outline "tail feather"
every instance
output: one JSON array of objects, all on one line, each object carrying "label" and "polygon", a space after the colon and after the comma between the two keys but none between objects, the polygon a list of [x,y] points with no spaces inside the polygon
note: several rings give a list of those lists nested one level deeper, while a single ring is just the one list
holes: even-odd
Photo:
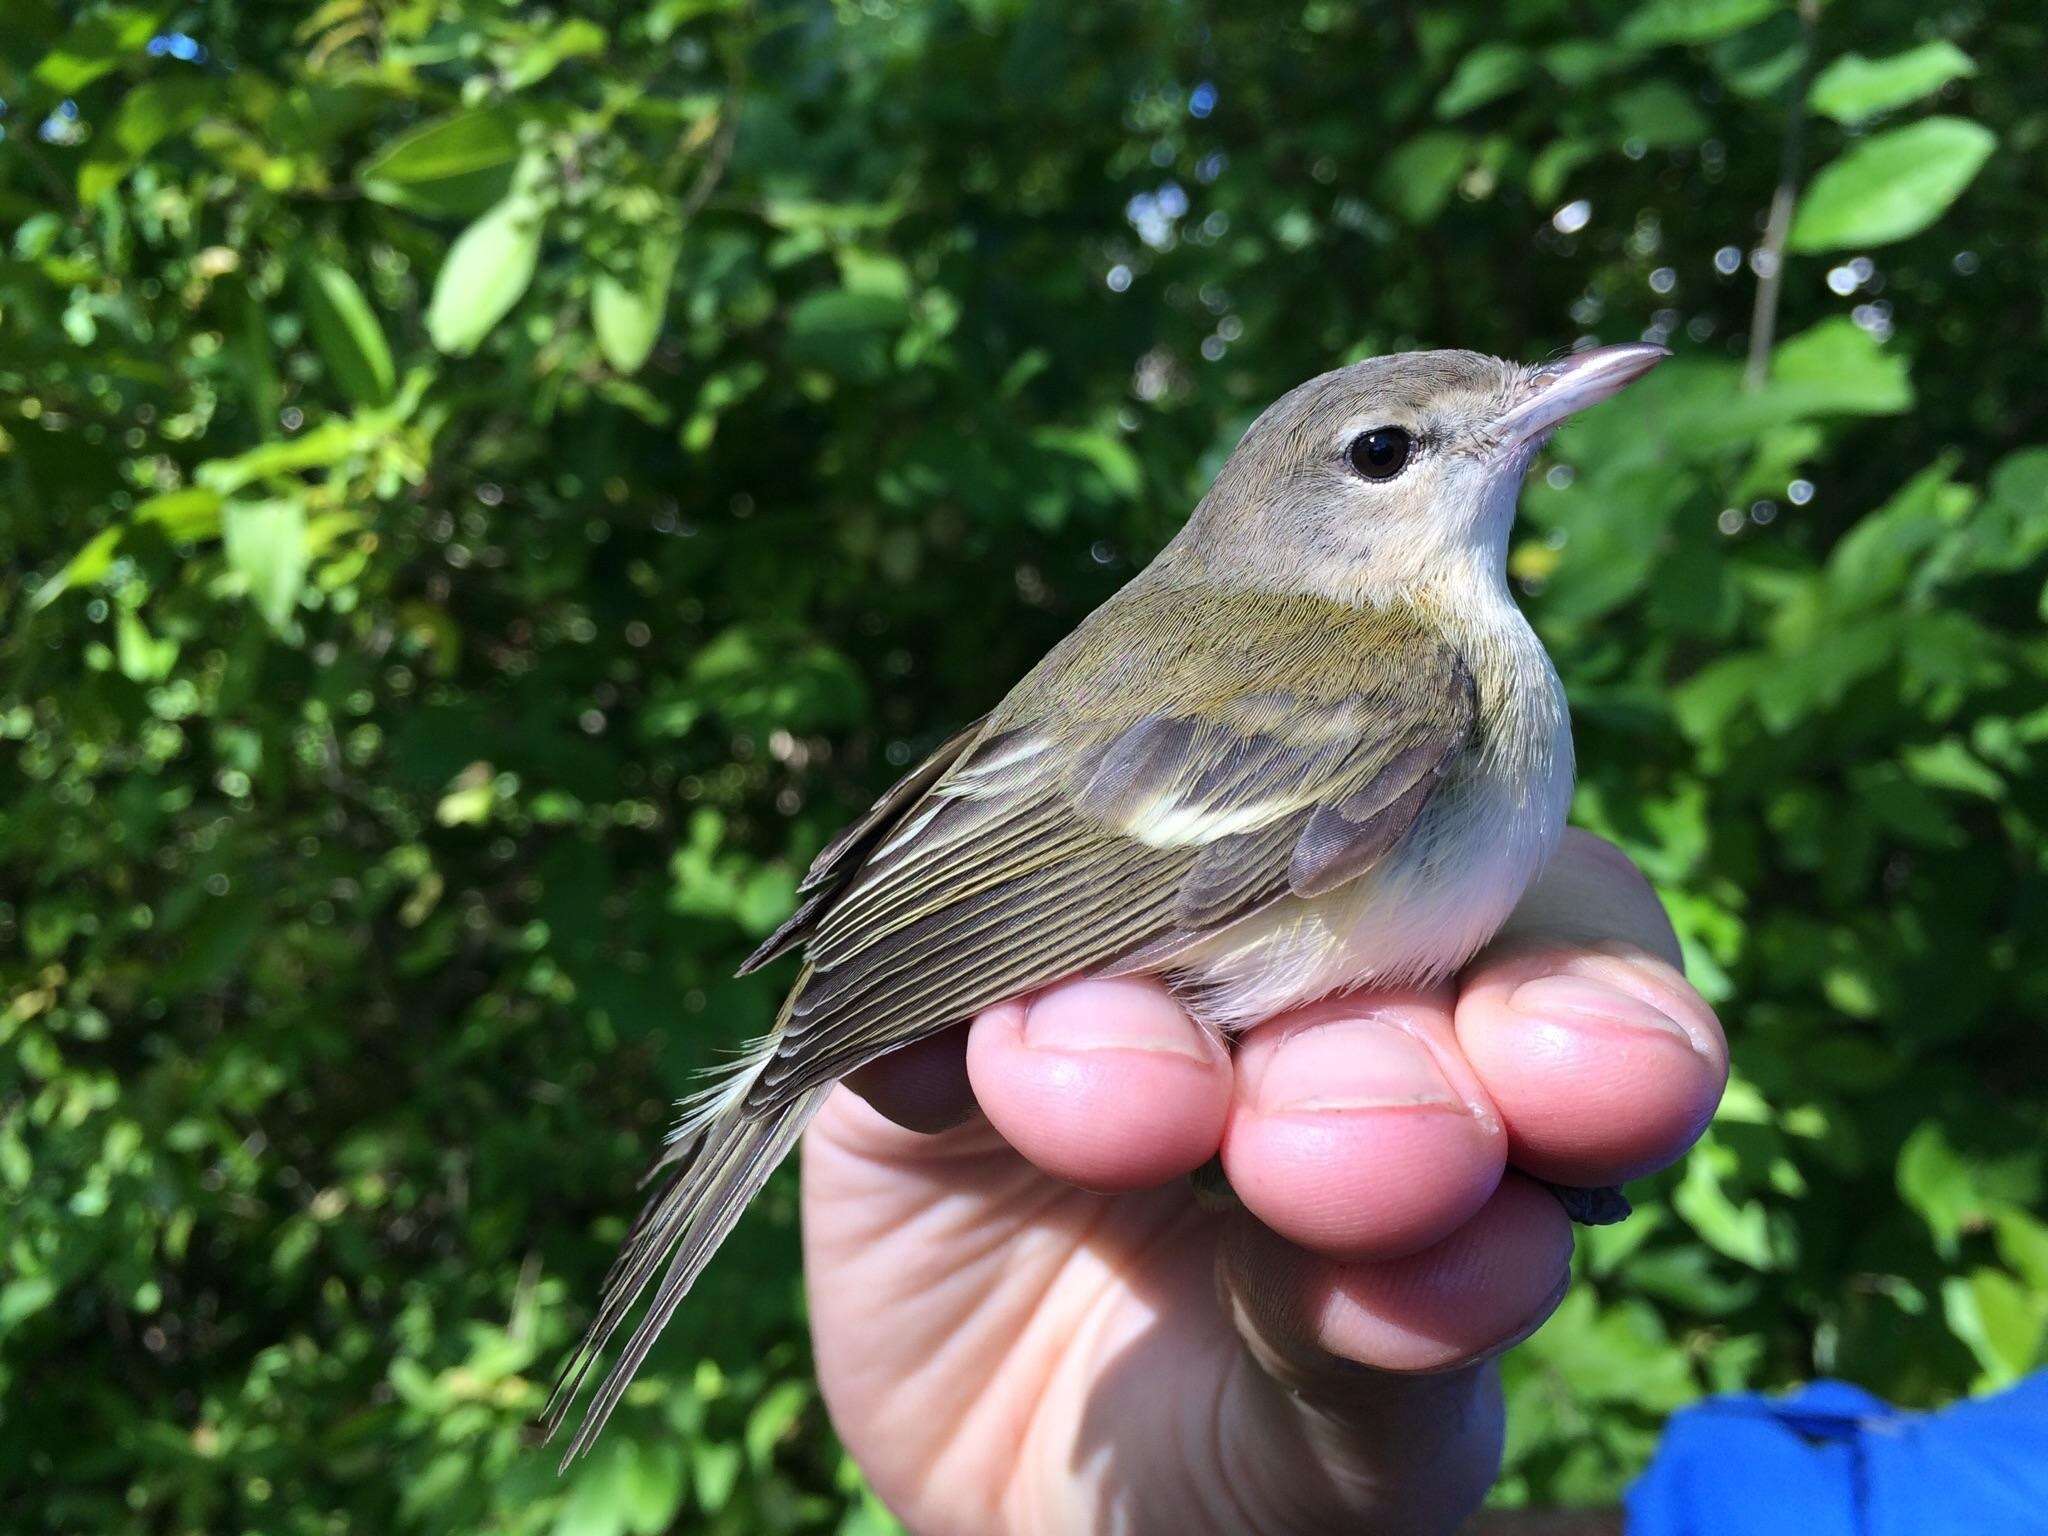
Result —
[{"label": "tail feather", "polygon": [[665,1262],[666,1267],[645,1312],[591,1398],[563,1459],[564,1468],[593,1443],[666,1324],[746,1207],[791,1148],[823,1100],[829,1084],[768,1113],[746,1114],[743,1101],[753,1073],[733,1078],[723,1104],[696,1115],[655,1164],[650,1177],[673,1165],[674,1171],[644,1205],[603,1283],[599,1310],[563,1370],[542,1416],[549,1439],[557,1432],[603,1350]]}]

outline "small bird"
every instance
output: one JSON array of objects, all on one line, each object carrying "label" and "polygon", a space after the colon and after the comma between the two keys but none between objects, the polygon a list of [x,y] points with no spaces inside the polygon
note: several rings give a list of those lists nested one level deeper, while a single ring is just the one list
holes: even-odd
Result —
[{"label": "small bird", "polygon": [[1254,421],[1183,528],[1147,568],[1062,640],[988,715],[952,737],[826,846],[801,882],[797,909],[744,964],[743,974],[794,952],[802,967],[772,1029],[719,1083],[691,1098],[648,1180],[657,1183],[604,1283],[598,1312],[559,1380],[542,1422],[552,1436],[611,1338],[651,1284],[652,1300],[592,1397],[564,1463],[589,1447],[690,1286],[840,1077],[1008,999],[1075,975],[1157,974],[1199,1019],[1225,1032],[1347,988],[1439,979],[1459,969],[1499,928],[1560,837],[1575,773],[1567,705],[1556,671],[1509,592],[1505,556],[1520,487],[1532,458],[1562,420],[1637,380],[1668,352],[1628,343],[1527,367],[1464,350],[1390,354],[1319,375],[1282,397]]}]

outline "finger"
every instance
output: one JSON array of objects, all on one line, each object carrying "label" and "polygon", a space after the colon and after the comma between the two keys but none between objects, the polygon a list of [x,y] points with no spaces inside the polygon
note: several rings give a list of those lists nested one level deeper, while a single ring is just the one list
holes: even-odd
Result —
[{"label": "finger", "polygon": [[1617,1184],[1666,1166],[1693,1144],[1712,1116],[1728,1078],[1727,1044],[1713,1011],[1681,975],[1676,939],[1649,883],[1610,845],[1583,833],[1570,835],[1503,935],[1466,972],[1456,1011],[1457,1040],[1502,1117],[1512,1164],[1546,1179],[1573,1185]]},{"label": "finger", "polygon": [[1482,1499],[1500,1464],[1504,1428],[1499,1376],[1489,1359],[1542,1324],[1563,1294],[1569,1275],[1570,1229],[1555,1198],[1519,1175],[1510,1174],[1472,1221],[1438,1245],[1398,1259],[1348,1264],[1296,1249],[1245,1216],[1232,1223],[1218,1252],[1218,1287],[1248,1353],[1265,1372],[1243,1396],[1254,1414],[1262,1405],[1271,1443],[1284,1443],[1288,1430],[1306,1446],[1316,1473],[1301,1480],[1345,1489],[1369,1491],[1373,1529],[1444,1530],[1455,1528]]},{"label": "finger", "polygon": [[[1219,1280],[1240,1331],[1268,1374],[1313,1398],[1340,1402],[1360,1392],[1360,1365],[1376,1372],[1415,1373],[1448,1371],[1492,1357],[1533,1332],[1560,1302],[1570,1280],[1571,1227],[1556,1199],[1530,1179],[1510,1173],[1470,1221],[1427,1249],[1393,1259],[1348,1262],[1310,1253],[1245,1219],[1232,1223],[1219,1252]],[[1388,1384],[1367,1379],[1366,1389],[1384,1391]]]},{"label": "finger", "polygon": [[844,1083],[880,1113],[906,1129],[932,1134],[959,1125],[975,1113],[976,1106],[965,1063],[967,1028],[959,1027],[908,1045],[849,1074]]},{"label": "finger", "polygon": [[1148,978],[1072,981],[981,1014],[969,1032],[966,1065],[975,1096],[992,1124],[1026,1159],[1056,1178],[1093,1190],[1118,1191],[1151,1187],[1192,1171],[1215,1155],[1230,1097],[1231,1065],[1222,1044],[1189,1017],[1163,985]]},{"label": "finger", "polygon": [[1240,1041],[1236,1089],[1223,1145],[1223,1165],[1232,1188],[1250,1210],[1277,1233],[1307,1248],[1343,1257],[1385,1257],[1427,1248],[1471,1219],[1500,1183],[1507,1147],[1497,1112],[1456,1046],[1445,992],[1328,1000],[1255,1027]]}]

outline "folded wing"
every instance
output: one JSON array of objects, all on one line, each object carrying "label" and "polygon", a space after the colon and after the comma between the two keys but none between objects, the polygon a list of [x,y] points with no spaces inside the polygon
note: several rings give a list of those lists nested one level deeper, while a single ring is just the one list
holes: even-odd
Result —
[{"label": "folded wing", "polygon": [[1176,593],[1147,614],[1142,595],[1097,614],[1120,632],[1090,647],[1086,628],[1051,655],[965,743],[958,737],[902,785],[812,872],[812,900],[763,951],[803,946],[807,967],[747,1100],[748,1113],[764,1113],[891,1050],[1037,985],[1175,949],[1286,894],[1313,896],[1364,875],[1399,843],[1474,732],[1475,690],[1464,662],[1412,613],[1356,610],[1302,597]]}]

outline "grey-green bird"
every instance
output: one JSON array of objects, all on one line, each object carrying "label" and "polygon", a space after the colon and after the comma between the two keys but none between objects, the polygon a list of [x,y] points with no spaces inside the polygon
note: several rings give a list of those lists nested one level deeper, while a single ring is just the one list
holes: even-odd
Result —
[{"label": "grey-green bird", "polygon": [[659,1179],[605,1283],[599,1312],[559,1382],[546,1422],[556,1428],[604,1347],[651,1284],[653,1297],[592,1399],[568,1455],[587,1448],[689,1287],[839,1078],[884,1054],[1064,977],[1145,972],[1165,977],[1197,1016],[1225,1030],[1347,988],[1449,975],[1495,933],[1558,840],[1572,787],[1573,757],[1565,698],[1549,659],[1509,593],[1504,558],[1522,477],[1539,446],[1565,417],[1616,392],[1668,354],[1642,344],[1605,347],[1532,368],[1465,351],[1412,352],[1363,362],[1308,380],[1256,419],[1185,526],[1144,572],[1078,626],[987,717],[955,735],[821,852],[801,885],[801,905],[743,969],[798,953],[802,966],[773,1030],[721,1083],[692,1099],[653,1173]]}]

